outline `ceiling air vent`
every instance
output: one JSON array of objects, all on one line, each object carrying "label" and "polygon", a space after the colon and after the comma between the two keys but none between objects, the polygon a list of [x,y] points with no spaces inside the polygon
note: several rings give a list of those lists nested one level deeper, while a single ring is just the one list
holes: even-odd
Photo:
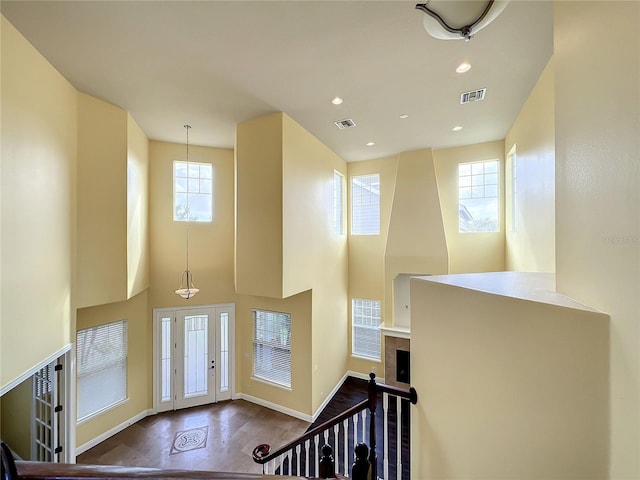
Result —
[{"label": "ceiling air vent", "polygon": [[354,127],[356,126],[355,122],[351,119],[343,119],[345,120],[334,121],[335,125],[340,129],[344,129]]},{"label": "ceiling air vent", "polygon": [[463,92],[460,97],[460,103],[463,104],[483,100],[485,96],[486,92],[486,88],[475,90],[474,91]]}]

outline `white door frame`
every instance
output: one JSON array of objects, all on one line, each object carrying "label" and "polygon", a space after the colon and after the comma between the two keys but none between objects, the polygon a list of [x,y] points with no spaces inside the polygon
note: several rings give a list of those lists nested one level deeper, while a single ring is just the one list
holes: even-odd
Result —
[{"label": "white door frame", "polygon": [[[211,324],[215,331],[215,342],[214,351],[209,353],[210,360],[215,360],[215,364],[208,367],[215,366],[215,401],[225,400],[233,398],[235,391],[235,304],[230,303],[226,304],[204,305],[188,307],[153,308],[153,409],[155,413],[170,410],[175,410],[177,406],[177,394],[179,390],[176,386],[176,361],[177,343],[183,336],[176,331],[176,320],[179,313],[188,315],[208,310],[213,313],[213,320]],[[171,331],[171,341],[173,345],[166,347],[171,349],[171,400],[161,401],[161,384],[162,327],[161,320],[168,317],[172,319],[170,327]],[[228,321],[228,335],[227,339],[229,352],[228,366],[229,384],[227,390],[221,391],[220,384],[221,375],[219,374],[220,358],[220,327],[219,322],[221,314],[225,314]],[[211,357],[215,352],[215,357]]]},{"label": "white door frame", "polygon": [[[31,374],[32,390],[31,419],[31,428],[30,441],[31,445],[30,460],[70,463],[75,463],[75,382],[71,380],[75,378],[75,350],[71,344],[62,350],[57,358],[50,358],[33,369]],[[47,384],[51,394],[49,401],[38,400],[36,390],[47,388]],[[47,440],[38,433],[38,428],[51,429],[51,434]],[[39,418],[44,415],[48,418],[48,426],[44,425],[38,426]],[[49,373],[42,377],[41,372],[45,369],[49,369]]]}]

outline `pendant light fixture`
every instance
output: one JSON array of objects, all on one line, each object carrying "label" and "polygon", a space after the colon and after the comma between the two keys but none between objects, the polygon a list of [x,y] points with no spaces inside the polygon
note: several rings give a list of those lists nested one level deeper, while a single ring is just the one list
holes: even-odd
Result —
[{"label": "pendant light fixture", "polygon": [[[186,268],[182,275],[180,287],[174,292],[186,300],[196,295],[200,290],[193,285],[193,277],[189,267],[189,225],[190,221],[189,217],[190,213],[189,208],[189,196],[187,193],[186,220]],[[189,164],[189,133],[190,125],[184,125],[186,132],[186,157],[187,169]]]},{"label": "pendant light fixture", "polygon": [[427,14],[424,18],[424,28],[432,37],[445,40],[462,39],[468,41],[478,32],[494,20],[505,8],[510,0],[427,0],[426,3],[417,4],[415,8]]}]

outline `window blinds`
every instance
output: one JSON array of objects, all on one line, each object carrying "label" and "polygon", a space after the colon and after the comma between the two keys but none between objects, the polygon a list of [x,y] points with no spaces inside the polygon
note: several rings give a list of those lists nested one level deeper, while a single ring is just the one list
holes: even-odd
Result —
[{"label": "window blinds", "polygon": [[291,387],[291,318],[290,314],[258,310],[253,310],[254,320],[254,364],[253,375],[258,378],[284,386]]},{"label": "window blinds", "polygon": [[358,356],[378,360],[380,360],[381,354],[381,346],[380,325],[381,321],[380,302],[376,300],[357,299],[353,299],[352,304],[352,323],[353,327],[352,336],[352,354]]},{"label": "window blinds", "polygon": [[77,331],[76,347],[78,420],[82,420],[98,413],[126,399],[127,395],[127,319],[84,329]]},{"label": "window blinds", "polygon": [[357,176],[351,177],[351,201],[352,205],[351,228],[352,235],[378,235],[380,232],[380,183],[379,174],[370,174],[372,175]]}]

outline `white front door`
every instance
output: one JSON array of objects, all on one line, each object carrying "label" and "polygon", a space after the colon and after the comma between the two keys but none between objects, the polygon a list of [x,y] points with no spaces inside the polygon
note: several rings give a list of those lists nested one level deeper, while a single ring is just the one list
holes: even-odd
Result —
[{"label": "white front door", "polygon": [[155,403],[157,411],[175,410],[214,402],[232,398],[233,360],[232,352],[234,328],[234,305],[217,305],[188,308],[154,309],[154,339],[155,371],[154,380]]}]

